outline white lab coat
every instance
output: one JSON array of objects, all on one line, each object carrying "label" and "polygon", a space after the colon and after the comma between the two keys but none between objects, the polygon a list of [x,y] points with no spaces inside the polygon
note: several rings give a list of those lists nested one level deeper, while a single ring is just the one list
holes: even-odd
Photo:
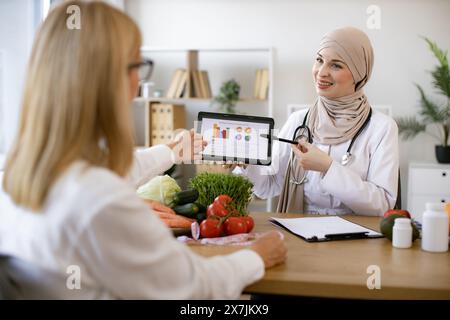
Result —
[{"label": "white lab coat", "polygon": [[133,167],[127,181],[103,168],[89,166],[86,162],[76,161],[52,186],[41,212],[31,212],[13,204],[8,195],[0,190],[0,253],[16,256],[63,277],[62,282],[54,285],[65,288],[69,266],[79,266],[81,273],[81,291],[66,289],[62,298],[178,299],[219,298],[223,299],[238,298],[243,288],[264,276],[264,262],[257,253],[247,249],[229,255],[205,258],[196,254],[184,244],[177,241],[166,226],[136,195],[135,186],[172,167],[171,150],[162,144],[136,154]]},{"label": "white lab coat", "polygon": [[[397,194],[399,163],[398,140],[398,129],[394,120],[380,112],[373,110],[373,114],[367,126],[356,139],[352,147],[353,160],[344,167],[340,162],[351,141],[332,146],[313,143],[320,149],[330,154],[333,159],[332,164],[325,175],[319,172],[306,171],[308,181],[304,186],[304,192],[305,212],[333,215],[348,214],[370,215],[377,216],[381,215],[389,208],[393,208],[396,202]],[[236,174],[245,174],[254,184],[254,192],[258,197],[265,198],[277,196],[281,193],[292,145],[286,143],[275,141],[273,149],[273,163],[269,167],[250,165],[245,170],[239,169],[235,170]],[[292,139],[296,128],[301,125],[306,114],[307,110],[301,110],[292,114],[278,134],[281,138]]]}]

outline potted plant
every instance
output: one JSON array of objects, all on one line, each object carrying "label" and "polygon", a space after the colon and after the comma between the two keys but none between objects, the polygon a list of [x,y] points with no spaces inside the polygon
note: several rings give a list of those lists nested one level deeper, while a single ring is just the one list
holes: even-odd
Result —
[{"label": "potted plant", "polygon": [[220,105],[220,109],[228,113],[235,113],[235,108],[236,104],[239,100],[240,86],[233,78],[231,80],[224,82],[221,87],[218,95],[214,99],[212,103],[217,103]]},{"label": "potted plant", "polygon": [[[413,138],[418,134],[422,132],[426,133],[436,138],[441,144],[435,146],[436,158],[439,163],[450,163],[450,150],[449,141],[450,119],[450,71],[448,61],[447,52],[439,48],[436,43],[425,37],[423,38],[428,44],[429,48],[437,59],[439,63],[431,72],[433,86],[439,94],[444,96],[443,102],[436,102],[431,100],[425,95],[424,91],[420,85],[415,84],[419,91],[421,99],[420,102],[420,113],[421,119],[418,119],[414,116],[408,117],[404,117],[396,119],[399,128],[399,132],[405,140]],[[437,134],[426,130],[432,123],[438,126]]]}]

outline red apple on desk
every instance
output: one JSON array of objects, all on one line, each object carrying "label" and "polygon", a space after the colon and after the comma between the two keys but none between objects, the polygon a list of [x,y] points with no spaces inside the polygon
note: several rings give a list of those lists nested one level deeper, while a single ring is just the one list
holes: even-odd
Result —
[{"label": "red apple on desk", "polygon": [[390,216],[391,215],[395,214],[399,214],[405,216],[407,218],[411,219],[411,215],[410,214],[407,210],[399,209],[390,209],[384,213],[384,218],[386,218]]}]

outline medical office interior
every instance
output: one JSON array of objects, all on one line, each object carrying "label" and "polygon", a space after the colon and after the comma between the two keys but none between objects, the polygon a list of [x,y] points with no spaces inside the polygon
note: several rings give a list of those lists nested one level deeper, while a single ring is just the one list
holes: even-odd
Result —
[{"label": "medical office interior", "polygon": [[[134,125],[135,149],[140,150],[171,141],[174,129],[192,129],[199,112],[215,112],[274,118],[275,133],[279,131],[293,113],[310,108],[316,102],[317,94],[311,70],[322,37],[330,31],[345,27],[354,27],[366,34],[372,44],[374,56],[372,74],[363,90],[374,112],[380,112],[402,124],[413,117],[419,122],[409,123],[410,128],[400,130],[398,137],[400,206],[396,208],[406,210],[421,226],[427,203],[441,204],[444,211],[449,210],[450,196],[450,149],[448,136],[450,125],[450,79],[447,53],[450,48],[450,1],[444,0],[332,0],[118,0],[104,0],[128,15],[137,23],[142,34],[141,56],[153,62],[151,77],[140,83],[138,95],[133,100],[131,108]],[[19,123],[26,70],[36,32],[52,7],[63,1],[54,0],[0,0],[0,173],[3,177],[8,152],[13,146]],[[402,263],[394,259],[389,267],[390,252],[383,254],[387,277],[379,291],[366,288],[367,270],[361,270],[361,289],[353,289],[356,295],[314,287],[307,281],[312,296],[339,298],[402,298],[450,299],[450,257],[448,253],[427,253],[415,242],[412,249],[394,249],[387,239],[364,240],[334,241],[323,245],[343,245],[366,241],[384,241],[383,250],[402,250],[398,259],[430,264],[428,278],[417,284],[394,280],[393,269]],[[174,166],[171,175],[183,190],[189,189],[190,180],[203,173],[232,174],[230,168],[217,164],[182,164]],[[255,219],[255,231],[281,230],[265,223],[277,210],[278,197],[263,198],[253,194],[247,209]],[[302,291],[296,291],[280,280],[279,287],[271,291],[266,283],[245,284],[240,298],[246,299],[255,294],[309,295]],[[302,264],[289,256],[293,247],[289,247],[287,262],[265,272],[282,272],[287,267],[294,278],[298,277],[295,287],[305,285],[294,267]],[[217,98],[227,90],[227,86],[238,85],[238,93],[231,106]],[[427,99],[444,111],[430,120],[432,111],[424,109],[419,85]],[[435,84],[432,72],[441,65],[441,86]],[[306,251],[311,244],[289,233],[292,241],[297,241]],[[258,213],[264,214],[263,229],[258,229]],[[368,224],[376,230],[383,215],[381,211],[375,224]],[[418,267],[410,270],[412,278]],[[346,282],[343,275],[337,283]],[[351,280],[348,288],[357,286]],[[447,55],[438,59],[439,52]],[[412,137],[404,137],[412,131]]]}]

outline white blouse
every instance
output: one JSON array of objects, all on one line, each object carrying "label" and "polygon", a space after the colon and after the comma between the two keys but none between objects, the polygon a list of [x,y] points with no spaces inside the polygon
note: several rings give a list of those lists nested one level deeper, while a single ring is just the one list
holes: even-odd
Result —
[{"label": "white blouse", "polygon": [[54,285],[65,286],[69,267],[74,265],[79,267],[81,272],[81,289],[66,290],[61,298],[150,299],[197,299],[201,298],[224,299],[238,298],[244,287],[264,276],[264,263],[256,252],[246,249],[227,255],[206,258],[196,254],[184,244],[178,242],[163,223],[136,195],[136,187],[172,167],[171,150],[166,146],[161,145],[136,153],[133,167],[127,181],[107,169],[90,166],[81,160],[75,163],[60,176],[51,188],[43,208],[40,212],[31,212],[13,204],[8,195],[0,190],[0,253],[16,256],[43,268],[61,275],[63,283]]},{"label": "white blouse", "polygon": [[[373,114],[367,126],[356,139],[351,150],[353,156],[351,161],[345,166],[340,163],[342,157],[347,151],[350,141],[331,146],[313,143],[320,149],[326,152],[334,159],[325,175],[315,171],[306,171],[307,181],[304,186],[304,195],[305,212],[331,215],[352,214],[377,216],[382,214],[389,208],[393,208],[397,198],[398,177],[399,169],[398,129],[394,120],[380,112],[373,110]],[[267,167],[251,165],[244,170],[237,168],[235,173],[244,174],[254,183],[254,193],[261,198],[277,197],[281,192],[292,146],[286,143],[275,141],[273,151],[272,165]],[[295,129],[301,125],[306,114],[307,110],[301,110],[292,114],[278,134],[281,138],[292,139]]]}]

